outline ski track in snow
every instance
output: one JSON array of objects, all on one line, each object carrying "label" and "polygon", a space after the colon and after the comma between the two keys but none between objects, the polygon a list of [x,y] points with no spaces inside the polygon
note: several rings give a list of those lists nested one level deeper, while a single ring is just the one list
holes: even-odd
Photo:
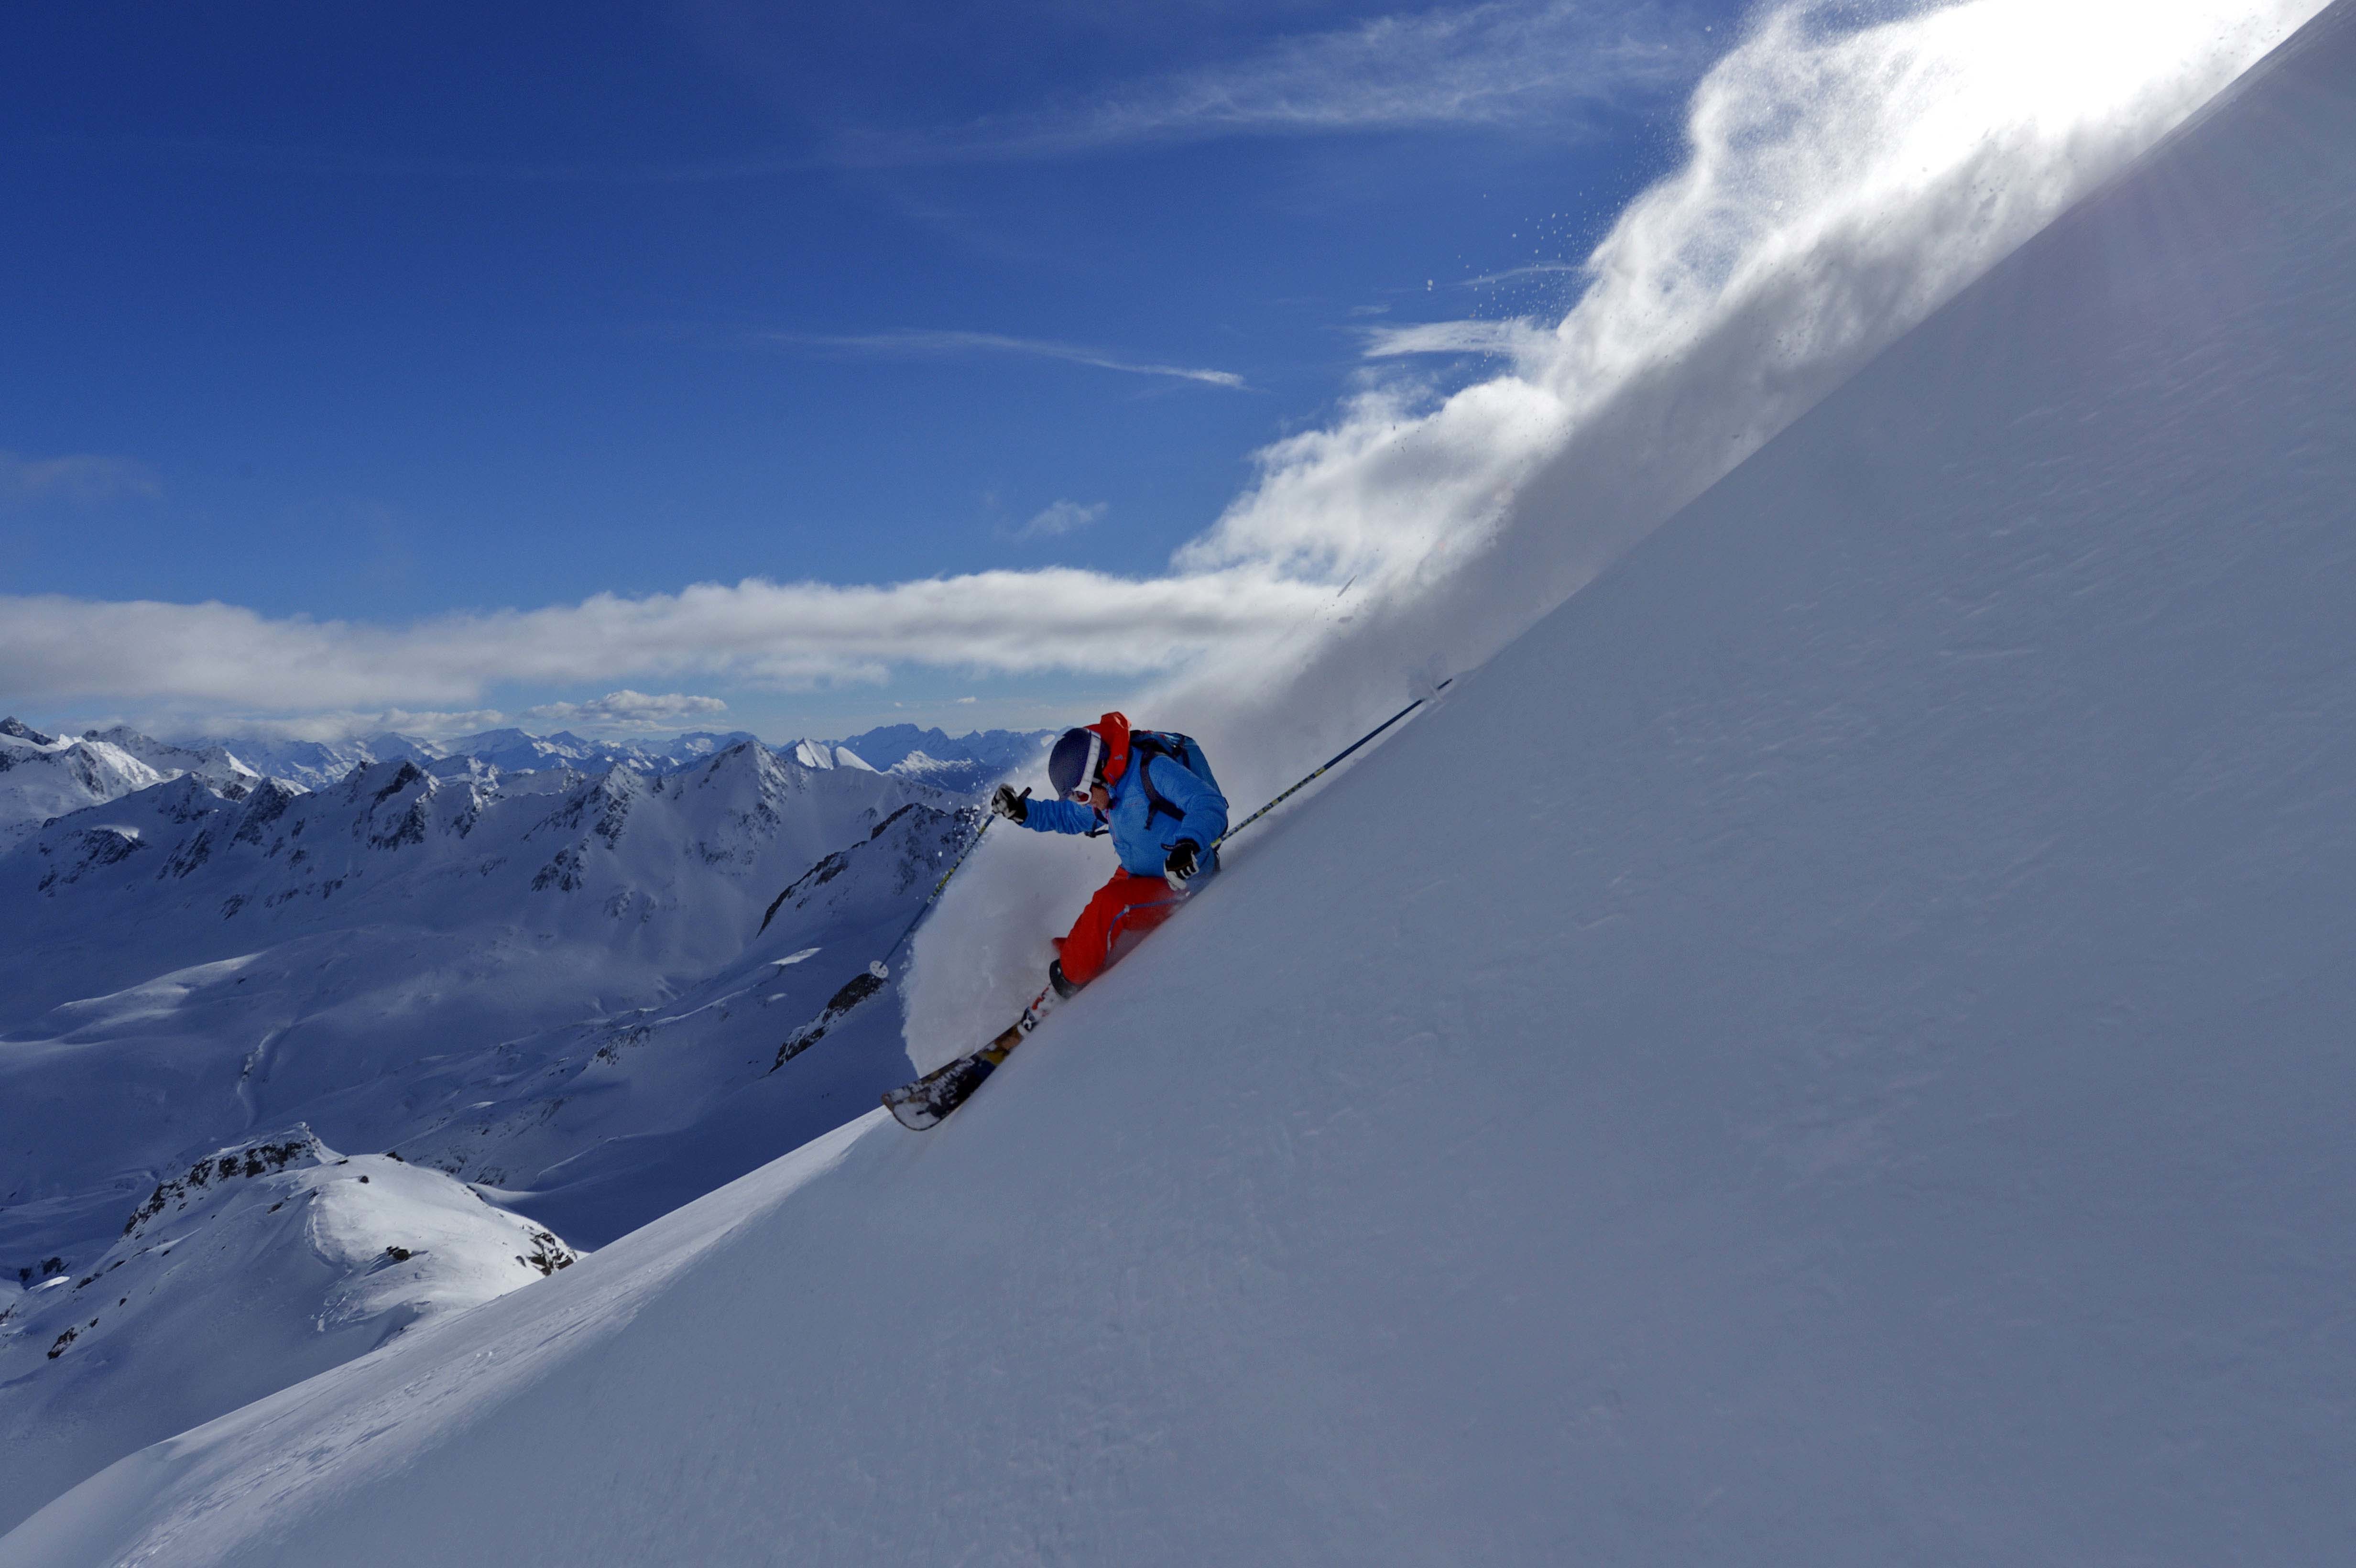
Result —
[{"label": "ski track in snow", "polygon": [[115,1465],[0,1541],[0,1563],[1049,1562],[1134,1563],[2328,1563],[2356,1541],[2356,1362],[2349,1019],[2356,1014],[2356,5],[2343,0],[2220,104],[1981,280],[1259,842],[1171,926],[1058,1015],[942,1130],[911,1136],[873,1114],[536,1285]]}]

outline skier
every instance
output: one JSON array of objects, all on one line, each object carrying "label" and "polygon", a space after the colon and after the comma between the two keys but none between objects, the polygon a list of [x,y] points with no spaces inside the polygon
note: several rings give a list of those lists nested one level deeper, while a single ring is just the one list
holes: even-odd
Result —
[{"label": "skier", "polygon": [[1047,773],[1056,798],[1035,800],[1001,784],[990,802],[994,812],[1031,830],[1094,836],[1108,828],[1120,863],[1109,880],[1093,895],[1066,936],[1057,942],[1059,955],[1049,966],[1048,982],[1024,1022],[1030,1024],[1056,1000],[1072,997],[1166,919],[1219,869],[1215,847],[1227,827],[1227,805],[1195,742],[1183,734],[1131,730],[1124,714],[1111,711],[1093,725],[1067,730],[1051,750]]},{"label": "skier", "polygon": [[1057,798],[1034,800],[1001,784],[990,801],[993,812],[1032,830],[1095,836],[1109,830],[1120,863],[1110,880],[1092,896],[1049,965],[1047,981],[1018,1019],[983,1047],[936,1068],[914,1082],[884,1093],[883,1103],[904,1126],[919,1130],[935,1126],[964,1103],[1057,1003],[1077,992],[1169,916],[1218,869],[1215,847],[1227,827],[1227,804],[1194,740],[1177,733],[1131,730],[1124,715],[1113,711],[1093,725],[1067,731],[1050,752],[1049,778]]}]

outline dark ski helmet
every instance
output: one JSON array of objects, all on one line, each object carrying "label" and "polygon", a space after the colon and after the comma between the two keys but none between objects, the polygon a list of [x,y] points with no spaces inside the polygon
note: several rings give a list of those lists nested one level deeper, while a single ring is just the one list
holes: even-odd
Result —
[{"label": "dark ski helmet", "polygon": [[1103,759],[1103,741],[1094,728],[1076,728],[1066,731],[1054,744],[1048,762],[1048,774],[1051,786],[1058,798],[1085,801],[1100,771]]}]

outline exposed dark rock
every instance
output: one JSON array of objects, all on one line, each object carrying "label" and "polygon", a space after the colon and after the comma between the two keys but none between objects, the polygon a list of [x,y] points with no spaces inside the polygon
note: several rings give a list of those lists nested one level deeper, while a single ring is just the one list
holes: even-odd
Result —
[{"label": "exposed dark rock", "polygon": [[817,1042],[838,1022],[861,1004],[885,988],[886,982],[870,970],[854,976],[835,993],[819,1017],[793,1031],[780,1046],[770,1072],[776,1071]]},{"label": "exposed dark rock", "polygon": [[302,1137],[254,1144],[197,1162],[184,1177],[160,1184],[127,1221],[122,1234],[132,1235],[143,1223],[176,1203],[184,1209],[191,1193],[240,1176],[251,1178],[283,1169],[300,1156],[317,1152],[316,1139],[306,1135]]}]

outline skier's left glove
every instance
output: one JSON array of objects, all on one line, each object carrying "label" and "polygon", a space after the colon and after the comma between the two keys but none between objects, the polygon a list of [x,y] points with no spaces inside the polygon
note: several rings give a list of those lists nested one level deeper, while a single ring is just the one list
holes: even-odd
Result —
[{"label": "skier's left glove", "polygon": [[1197,845],[1192,839],[1181,839],[1170,847],[1165,862],[1164,878],[1174,891],[1184,891],[1190,880],[1197,874],[1199,851]]},{"label": "skier's left glove", "polygon": [[1001,784],[996,789],[990,804],[993,812],[1019,825],[1026,822],[1028,788],[1019,796],[1010,785]]}]

